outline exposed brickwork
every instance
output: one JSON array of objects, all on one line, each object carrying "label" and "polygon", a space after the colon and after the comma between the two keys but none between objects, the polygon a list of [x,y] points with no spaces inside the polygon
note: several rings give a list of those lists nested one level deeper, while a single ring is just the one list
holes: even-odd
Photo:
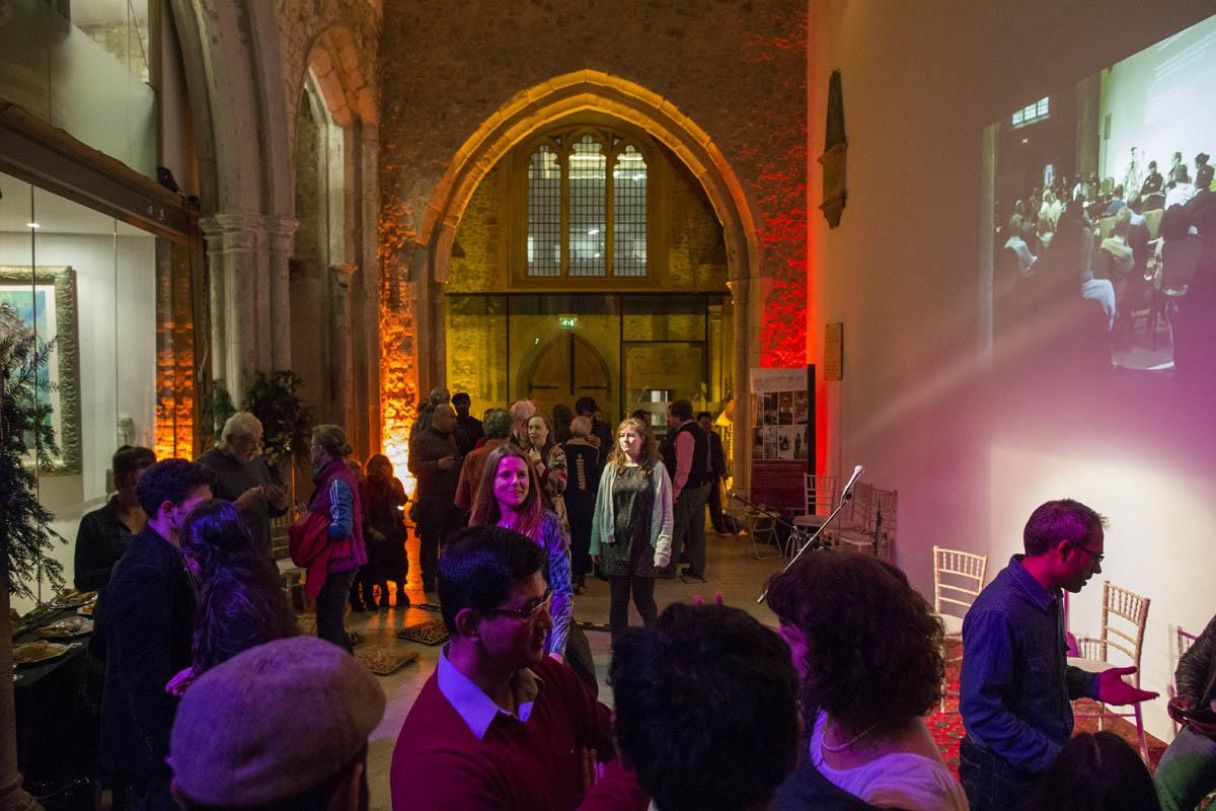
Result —
[{"label": "exposed brickwork", "polygon": [[[387,0],[380,52],[385,55],[382,71],[381,140],[382,239],[426,241],[430,235],[420,233],[437,186],[464,143],[518,93],[532,87],[538,97],[551,90],[554,77],[589,68],[622,77],[665,100],[664,109],[675,117],[691,119],[713,142],[738,179],[757,224],[760,247],[759,265],[751,273],[771,280],[762,311],[760,359],[765,365],[799,365],[805,361],[806,176],[806,72],[805,3],[788,0],[761,3],[702,0],[681,4],[616,0],[586,6],[538,0],[519,4],[482,0],[453,4],[431,0]],[[408,265],[405,254],[389,252],[399,271]]]}]

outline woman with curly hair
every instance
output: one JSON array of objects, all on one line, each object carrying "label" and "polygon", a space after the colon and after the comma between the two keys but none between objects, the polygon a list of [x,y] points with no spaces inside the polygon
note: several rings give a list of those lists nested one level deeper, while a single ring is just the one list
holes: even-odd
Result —
[{"label": "woman with curly hair", "polygon": [[790,646],[793,661],[800,674],[809,735],[805,751],[807,756],[779,792],[777,808],[856,807],[857,799],[874,807],[893,807],[915,811],[946,811],[969,808],[963,789],[948,769],[922,718],[939,700],[944,671],[941,627],[931,609],[898,569],[866,554],[822,552],[809,555],[770,581],[768,603],[780,621],[780,632]]},{"label": "woman with curly hair", "polygon": [[197,620],[192,642],[192,666],[173,680],[174,691],[180,693],[188,683],[213,667],[252,647],[276,639],[297,635],[299,630],[280,583],[277,569],[255,546],[251,535],[239,511],[229,501],[213,500],[199,505],[191,513],[181,531],[181,548],[186,564],[198,587]]},{"label": "woman with curly hair", "polygon": [[659,459],[653,436],[642,421],[631,417],[621,422],[617,430],[617,438],[600,479],[592,524],[590,553],[610,582],[610,630],[614,640],[628,625],[628,607],[630,592],[645,625],[652,625],[657,619],[657,608],[654,598],[654,583],[659,571],[670,563],[673,518],[671,481],[667,469]]}]

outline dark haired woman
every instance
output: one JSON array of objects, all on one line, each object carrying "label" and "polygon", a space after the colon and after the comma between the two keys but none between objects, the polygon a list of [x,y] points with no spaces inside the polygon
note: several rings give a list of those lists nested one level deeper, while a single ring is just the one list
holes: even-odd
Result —
[{"label": "dark haired woman", "polygon": [[566,507],[571,539],[572,563],[575,593],[579,595],[585,587],[586,574],[592,570],[589,548],[597,489],[601,474],[602,457],[600,449],[590,443],[591,417],[579,416],[571,421],[571,438],[562,445],[568,468],[567,486],[563,495]]},{"label": "dark haired woman", "polygon": [[555,512],[564,525],[568,523],[563,495],[567,484],[567,461],[562,446],[556,442],[548,419],[542,412],[537,412],[526,422],[526,441],[521,444],[534,465],[541,487],[541,494],[545,507]]},{"label": "dark haired woman", "polygon": [[136,485],[143,470],[157,461],[152,449],[124,445],[115,452],[112,461],[113,482],[117,492],[100,508],[85,514],[81,519],[76,539],[74,557],[74,585],[80,591],[102,590],[108,583],[112,567],[125,552],[131,538],[143,530],[147,517],[140,505],[136,493]]},{"label": "dark haired woman", "polygon": [[469,526],[494,525],[515,531],[531,539],[547,551],[548,559],[546,579],[552,591],[551,613],[554,623],[545,644],[545,653],[561,660],[565,658],[567,641],[572,623],[573,595],[571,584],[568,537],[558,516],[543,506],[539,481],[535,468],[525,452],[509,443],[494,448],[487,458],[477,495],[470,514]]},{"label": "dark haired woman", "polygon": [[368,564],[363,534],[363,514],[357,478],[344,461],[353,451],[342,428],[335,425],[320,425],[313,430],[311,452],[315,489],[309,503],[309,512],[325,514],[329,519],[327,533],[329,544],[324,583],[316,599],[317,636],[350,649],[344,626],[344,615],[348,594],[360,567]]},{"label": "dark haired woman", "polygon": [[558,444],[564,444],[572,437],[571,424],[574,417],[573,413],[569,407],[563,404],[556,404],[553,408],[552,429],[553,427],[553,440]]},{"label": "dark haired woman", "polygon": [[[367,476],[359,486],[364,516],[364,532],[368,542],[370,578],[380,586],[379,608],[386,609],[390,606],[388,581],[395,581],[398,608],[411,605],[406,591],[408,564],[405,547],[406,535],[402,509],[408,500],[403,485],[395,476],[391,461],[384,454],[375,454],[367,463]],[[364,598],[371,609],[371,593],[369,588]]]},{"label": "dark haired woman", "polygon": [[287,603],[275,565],[256,549],[251,535],[238,510],[229,502],[215,500],[200,505],[192,511],[182,530],[181,549],[198,586],[198,616],[192,643],[192,677],[196,676],[251,647],[300,633],[295,618]]},{"label": "dark haired woman", "polygon": [[816,552],[770,580],[768,603],[777,617],[803,684],[803,705],[809,710],[806,756],[778,793],[777,808],[844,807],[859,800],[876,807],[895,807],[912,811],[964,811],[969,807],[962,786],[949,771],[922,718],[939,700],[944,670],[941,626],[929,607],[898,569],[865,554]]},{"label": "dark haired woman", "polygon": [[645,625],[652,625],[657,619],[657,608],[653,596],[655,579],[659,570],[669,564],[671,552],[672,512],[671,480],[665,467],[658,457],[653,436],[642,421],[631,417],[621,422],[617,430],[617,438],[600,478],[591,533],[590,553],[610,582],[610,627],[613,639],[628,626],[628,602],[631,594]]}]

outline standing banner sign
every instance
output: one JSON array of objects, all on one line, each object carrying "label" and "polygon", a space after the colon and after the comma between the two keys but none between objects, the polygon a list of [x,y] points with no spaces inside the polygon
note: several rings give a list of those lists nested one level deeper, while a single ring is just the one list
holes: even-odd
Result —
[{"label": "standing banner sign", "polygon": [[750,369],[749,405],[751,417],[750,436],[752,443],[751,500],[775,510],[799,512],[803,509],[805,497],[803,475],[813,454],[810,434],[811,406],[807,368],[785,369]]}]

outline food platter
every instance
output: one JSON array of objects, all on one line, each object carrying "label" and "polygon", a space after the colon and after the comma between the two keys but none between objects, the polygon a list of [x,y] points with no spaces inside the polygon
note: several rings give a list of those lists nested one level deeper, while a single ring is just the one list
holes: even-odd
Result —
[{"label": "food platter", "polygon": [[91,602],[79,607],[76,613],[81,616],[89,618],[93,617],[96,606],[96,602]]},{"label": "food platter", "polygon": [[13,660],[16,665],[33,665],[59,658],[68,652],[72,646],[63,644],[44,641],[37,641],[16,645],[13,649]]},{"label": "food platter", "polygon": [[96,598],[98,593],[96,591],[80,592],[73,589],[67,589],[55,598],[54,604],[65,608],[78,607],[93,602]]},{"label": "food platter", "polygon": [[91,619],[80,617],[68,617],[49,624],[38,629],[39,635],[47,639],[71,639],[93,633],[94,624]]}]

